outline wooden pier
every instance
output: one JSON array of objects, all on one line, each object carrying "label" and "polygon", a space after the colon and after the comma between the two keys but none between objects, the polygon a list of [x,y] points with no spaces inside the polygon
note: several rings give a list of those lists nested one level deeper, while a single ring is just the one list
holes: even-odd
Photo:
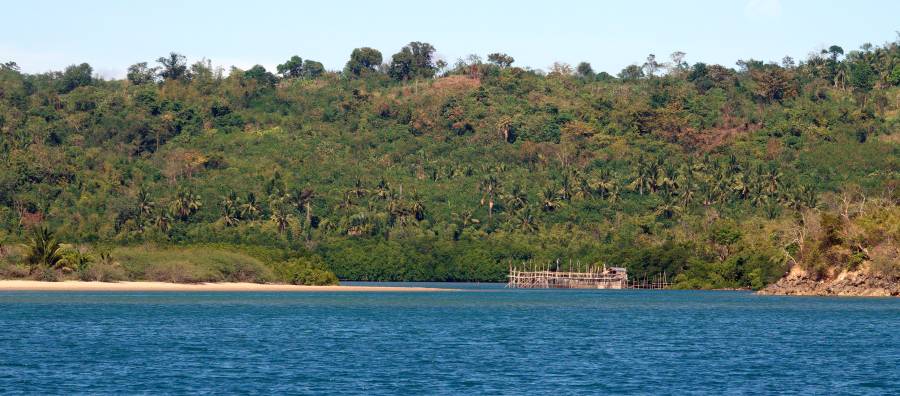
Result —
[{"label": "wooden pier", "polygon": [[627,272],[625,268],[617,267],[597,267],[589,266],[582,272],[563,271],[553,270],[548,266],[541,269],[522,270],[512,267],[508,276],[508,288],[561,288],[584,289],[624,289],[628,287]]},{"label": "wooden pier", "polygon": [[581,267],[576,270],[560,271],[558,261],[555,266],[550,264],[539,267],[527,263],[518,268],[510,265],[507,288],[555,288],[578,289],[665,289],[672,286],[665,273],[652,277],[643,276],[629,281],[627,270],[623,267],[589,266]]}]

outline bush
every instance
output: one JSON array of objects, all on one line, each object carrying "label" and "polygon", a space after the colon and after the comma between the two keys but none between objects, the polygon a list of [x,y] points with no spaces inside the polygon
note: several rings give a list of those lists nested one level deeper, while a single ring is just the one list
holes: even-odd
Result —
[{"label": "bush", "polygon": [[271,270],[259,260],[241,253],[206,247],[127,247],[115,249],[112,254],[121,264],[128,278],[135,280],[147,280],[173,282],[266,282],[273,278]]},{"label": "bush", "polygon": [[113,282],[127,280],[128,278],[124,269],[117,263],[97,262],[99,263],[93,263],[78,272],[79,279],[84,281]]},{"label": "bush", "polygon": [[275,266],[275,272],[278,280],[288,283],[300,285],[337,285],[339,282],[335,274],[327,270],[319,257],[314,258],[299,258],[283,262]]}]

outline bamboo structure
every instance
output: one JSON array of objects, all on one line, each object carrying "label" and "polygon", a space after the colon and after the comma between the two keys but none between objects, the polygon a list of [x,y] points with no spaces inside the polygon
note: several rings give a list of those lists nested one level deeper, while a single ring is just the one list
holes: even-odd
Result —
[{"label": "bamboo structure", "polygon": [[510,266],[507,288],[559,288],[582,289],[623,289],[628,287],[626,268],[616,267],[605,267],[587,266],[581,271],[559,271],[557,262],[557,268],[553,269],[548,265],[541,268],[530,268],[526,265],[521,269]]},{"label": "bamboo structure", "polygon": [[672,285],[665,272],[649,278],[645,275],[629,281],[626,268],[621,267],[591,266],[584,266],[570,263],[565,270],[560,270],[560,264],[558,259],[556,264],[536,265],[532,263],[523,263],[521,267],[510,265],[507,288],[555,288],[578,289],[666,289]]}]

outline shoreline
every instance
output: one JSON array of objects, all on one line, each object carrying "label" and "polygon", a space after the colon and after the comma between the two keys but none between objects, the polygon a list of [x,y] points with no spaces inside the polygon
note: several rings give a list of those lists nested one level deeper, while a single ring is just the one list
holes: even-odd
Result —
[{"label": "shoreline", "polygon": [[187,292],[437,292],[456,291],[456,289],[450,289],[423,287],[374,286],[314,286],[283,284],[265,284],[234,282],[210,283],[175,283],[144,281],[100,282],[71,281],[51,282],[28,280],[0,280],[0,292],[11,291],[89,291],[164,292],[168,291]]}]

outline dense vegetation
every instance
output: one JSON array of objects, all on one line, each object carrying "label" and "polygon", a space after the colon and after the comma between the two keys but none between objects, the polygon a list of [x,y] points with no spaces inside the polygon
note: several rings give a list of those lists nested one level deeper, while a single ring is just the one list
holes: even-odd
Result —
[{"label": "dense vegetation", "polygon": [[[293,56],[272,73],[261,66],[225,73],[204,60],[190,65],[179,53],[131,66],[126,80],[106,81],[94,77],[90,64],[73,65],[60,72],[24,75],[11,61],[0,68],[0,253],[10,271],[29,277],[56,264],[15,247],[41,233],[93,251],[91,262],[118,262],[131,269],[119,277],[144,278],[151,264],[138,256],[151,252],[213,245],[234,253],[265,250],[280,257],[262,264],[247,259],[167,276],[165,265],[151,271],[164,280],[244,279],[310,282],[326,267],[345,280],[503,280],[509,262],[601,263],[627,267],[632,274],[676,273],[680,287],[760,287],[780,277],[791,263],[817,268],[877,261],[884,270],[897,266],[899,235],[896,224],[900,111],[900,41],[847,52],[835,45],[798,63],[787,57],[778,64],[749,59],[736,62],[738,67],[686,62],[682,52],[663,63],[653,55],[615,75],[594,72],[589,64],[554,64],[548,73],[515,67],[511,55],[471,56],[452,65],[434,59],[432,45],[414,41],[386,60],[375,48],[355,48],[342,72],[326,71],[321,63]],[[857,205],[870,196],[893,215],[839,215],[847,196]],[[853,239],[837,230],[833,240],[821,229],[850,230],[863,219],[883,236]],[[186,266],[160,252],[155,259],[178,268]]]}]

